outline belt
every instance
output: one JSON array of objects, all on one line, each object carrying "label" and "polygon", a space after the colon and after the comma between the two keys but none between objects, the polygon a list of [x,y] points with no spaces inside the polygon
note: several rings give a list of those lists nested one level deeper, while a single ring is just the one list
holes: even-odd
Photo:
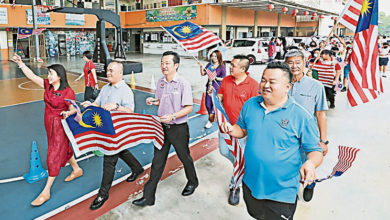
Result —
[{"label": "belt", "polygon": [[180,126],[182,126],[188,123],[186,122],[179,124],[171,124],[161,123],[163,127],[168,128]]}]

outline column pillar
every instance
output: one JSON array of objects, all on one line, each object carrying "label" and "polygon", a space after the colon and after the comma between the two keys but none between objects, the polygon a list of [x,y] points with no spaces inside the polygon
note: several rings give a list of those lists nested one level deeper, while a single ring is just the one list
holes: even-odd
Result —
[{"label": "column pillar", "polygon": [[277,29],[276,36],[276,37],[280,37],[281,35],[280,27],[281,19],[281,13],[278,13]]},{"label": "column pillar", "polygon": [[222,6],[222,13],[221,24],[219,32],[220,38],[225,41],[226,41],[227,37],[226,39],[226,20],[227,12],[227,8],[226,6]]},{"label": "column pillar", "polygon": [[258,15],[259,11],[255,10],[254,22],[254,26],[253,31],[254,32],[252,36],[256,38],[259,37],[258,32]]}]

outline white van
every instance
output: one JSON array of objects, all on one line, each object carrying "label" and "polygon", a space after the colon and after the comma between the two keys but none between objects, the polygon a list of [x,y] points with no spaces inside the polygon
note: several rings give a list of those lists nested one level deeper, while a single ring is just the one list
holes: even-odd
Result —
[{"label": "white van", "polygon": [[219,45],[209,50],[207,57],[210,59],[211,54],[216,50],[221,51],[224,61],[231,61],[235,55],[241,54],[249,57],[250,64],[255,64],[253,63],[260,62],[265,63],[268,59],[268,42],[263,39],[247,38],[241,39],[234,39],[223,46]]}]

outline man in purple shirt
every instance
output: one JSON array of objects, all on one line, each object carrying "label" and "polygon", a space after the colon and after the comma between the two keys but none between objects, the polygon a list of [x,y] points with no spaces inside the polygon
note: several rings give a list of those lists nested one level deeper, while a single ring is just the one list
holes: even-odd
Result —
[{"label": "man in purple shirt", "polygon": [[159,105],[158,114],[162,122],[164,133],[164,144],[160,151],[154,147],[154,156],[151,168],[150,178],[144,187],[143,198],[132,201],[134,205],[141,206],[154,205],[156,188],[164,170],[171,145],[173,146],[179,158],[183,164],[186,176],[188,181],[182,193],[183,196],[190,196],[198,185],[198,181],[194,165],[189,148],[189,128],[187,123],[188,115],[193,111],[193,101],[191,87],[190,83],[176,73],[179,66],[180,59],[178,53],[171,51],[167,51],[163,53],[161,61],[161,69],[164,76],[157,82],[156,98],[150,97],[146,99],[146,105]]}]

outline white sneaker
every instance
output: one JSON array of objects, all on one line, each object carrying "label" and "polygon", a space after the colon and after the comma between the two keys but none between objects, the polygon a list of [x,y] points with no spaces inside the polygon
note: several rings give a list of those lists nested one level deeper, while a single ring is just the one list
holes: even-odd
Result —
[{"label": "white sneaker", "polygon": [[204,127],[207,129],[211,128],[212,126],[212,124],[209,120],[205,125]]}]

